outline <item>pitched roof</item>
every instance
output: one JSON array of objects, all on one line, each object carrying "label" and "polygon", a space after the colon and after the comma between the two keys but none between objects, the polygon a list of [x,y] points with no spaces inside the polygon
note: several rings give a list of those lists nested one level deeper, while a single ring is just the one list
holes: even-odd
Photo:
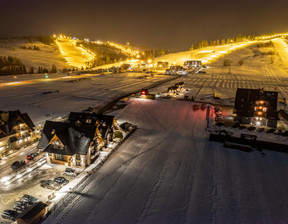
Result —
[{"label": "pitched roof", "polygon": [[38,202],[34,203],[36,204],[31,205],[31,207],[27,208],[28,209],[21,214],[19,216],[17,219],[21,219],[27,223],[28,223],[42,211],[44,210],[42,209],[45,209],[48,205],[40,201]]},{"label": "pitched roof", "polygon": [[[38,145],[38,148],[42,148],[46,152],[68,155],[81,154],[86,156],[91,141],[93,141],[96,131],[97,127],[92,125],[82,124],[78,125],[70,123],[55,122],[51,121],[46,121],[42,133],[42,137]],[[63,150],[53,144],[48,144],[51,140],[56,134],[57,136],[64,146]]]},{"label": "pitched roof", "polygon": [[69,116],[68,120],[73,123],[79,123],[83,124],[87,123],[87,120],[90,120],[90,125],[96,125],[97,122],[99,125],[99,130],[102,136],[104,139],[113,125],[113,120],[114,122],[115,117],[111,115],[107,115],[92,113],[85,113],[75,112],[71,112],[69,115]]},{"label": "pitched roof", "polygon": [[30,129],[33,129],[35,126],[31,119],[30,118],[27,113],[22,114],[19,110],[14,110],[16,111],[10,111],[6,112],[4,111],[0,111],[0,120],[2,125],[0,125],[0,129],[7,135],[10,135],[14,133],[14,132],[13,128],[20,123],[24,122]]},{"label": "pitched roof", "polygon": [[111,127],[113,123],[114,118],[115,117],[111,115],[107,115],[92,113],[87,113],[75,112],[71,112],[68,119],[69,121],[75,123],[78,121],[81,123],[87,123],[87,119],[90,119],[91,121],[92,122],[88,124],[92,124],[94,125],[96,124],[96,120],[100,125],[104,125],[102,124],[106,123],[106,125]]}]

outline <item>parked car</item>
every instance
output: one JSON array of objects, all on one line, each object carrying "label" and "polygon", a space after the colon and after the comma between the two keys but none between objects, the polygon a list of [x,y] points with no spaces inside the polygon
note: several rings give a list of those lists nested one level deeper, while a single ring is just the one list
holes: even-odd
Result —
[{"label": "parked car", "polygon": [[57,183],[56,183],[52,180],[41,180],[40,182],[40,186],[47,189],[54,190],[58,190],[62,187]]},{"label": "parked car", "polygon": [[219,114],[217,116],[216,114],[215,121],[222,121],[223,120],[223,116]]},{"label": "parked car", "polygon": [[288,136],[288,131],[286,131],[282,133],[282,136]]},{"label": "parked car", "polygon": [[201,110],[205,110],[206,108],[206,104],[201,104]]},{"label": "parked car", "polygon": [[224,126],[224,122],[222,121],[217,122],[216,124],[218,127],[223,126]]},{"label": "parked car", "polygon": [[222,108],[221,107],[217,107],[217,105],[214,109],[215,113],[217,114],[217,113],[221,114],[222,112]]},{"label": "parked car", "polygon": [[72,168],[66,168],[64,172],[64,175],[71,176],[75,177],[77,175]]},{"label": "parked car", "polygon": [[276,130],[273,128],[269,129],[265,132],[268,133],[274,133]]},{"label": "parked car", "polygon": [[193,105],[193,110],[195,111],[200,109],[200,106],[196,104]]},{"label": "parked car", "polygon": [[69,183],[69,182],[66,178],[62,177],[56,177],[55,179],[54,177],[54,182],[58,183],[59,185],[63,186]]},{"label": "parked car", "polygon": [[282,130],[278,129],[280,130],[278,130],[275,132],[273,133],[276,135],[282,135]]},{"label": "parked car", "polygon": [[21,197],[20,201],[26,203],[33,204],[37,202],[38,200],[38,199],[30,195],[25,194]]},{"label": "parked car", "polygon": [[247,129],[250,131],[252,131],[256,130],[256,127],[252,126],[249,126]]},{"label": "parked car", "polygon": [[37,153],[34,152],[34,153],[27,154],[26,159],[28,160],[32,160],[39,154]]},{"label": "parked car", "polygon": [[21,212],[25,210],[30,204],[25,202],[20,201],[16,201],[13,207],[13,209],[17,211],[17,212],[20,211]]},{"label": "parked car", "polygon": [[258,128],[257,131],[260,132],[264,132],[266,130],[263,128]]},{"label": "parked car", "polygon": [[232,126],[232,128],[239,128],[240,126],[240,124],[238,123],[234,123]]},{"label": "parked car", "polygon": [[17,219],[18,213],[16,211],[12,210],[4,210],[1,214],[2,218],[5,219],[13,221],[16,221],[16,217]]},{"label": "parked car", "polygon": [[11,168],[14,170],[18,169],[24,166],[25,165],[25,161],[16,161],[11,164]]}]

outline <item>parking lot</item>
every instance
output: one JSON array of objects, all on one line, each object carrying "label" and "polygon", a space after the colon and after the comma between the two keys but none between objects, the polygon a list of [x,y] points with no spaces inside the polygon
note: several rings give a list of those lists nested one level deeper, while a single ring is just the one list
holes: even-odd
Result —
[{"label": "parking lot", "polygon": [[[64,175],[65,166],[57,165],[53,165],[47,164],[45,158],[44,159],[40,153],[40,159],[30,164],[34,165],[26,166],[18,171],[13,171],[9,166],[10,176],[14,174],[14,179],[8,180],[3,183],[3,176],[1,180],[0,191],[0,213],[6,209],[13,209],[15,201],[19,201],[21,197],[25,194],[31,195],[41,201],[45,202],[48,198],[48,196],[52,194],[53,190],[46,189],[40,186],[41,180],[53,180],[54,178],[62,176],[63,177],[70,181],[75,178],[71,176]],[[0,223],[12,223],[10,222],[0,217]],[[21,177],[18,176],[13,173],[21,173],[25,174]],[[35,165],[35,169],[29,170]]]}]

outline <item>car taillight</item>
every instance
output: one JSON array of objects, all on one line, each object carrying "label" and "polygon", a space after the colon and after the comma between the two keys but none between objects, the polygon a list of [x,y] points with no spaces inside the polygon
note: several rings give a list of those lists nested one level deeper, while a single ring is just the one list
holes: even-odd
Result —
[{"label": "car taillight", "polygon": [[143,91],[142,90],[141,95],[146,95],[146,93],[147,92]]}]

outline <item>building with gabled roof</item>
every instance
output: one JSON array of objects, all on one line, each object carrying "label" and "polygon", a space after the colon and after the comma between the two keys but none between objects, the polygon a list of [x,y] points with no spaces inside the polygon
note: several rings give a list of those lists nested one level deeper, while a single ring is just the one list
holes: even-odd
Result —
[{"label": "building with gabled roof", "polygon": [[46,158],[48,163],[60,164],[72,167],[77,167],[84,168],[90,164],[92,160],[102,147],[114,138],[114,130],[120,130],[117,124],[114,116],[104,115],[99,115],[92,113],[81,113],[71,112],[67,122],[62,122],[46,121],[46,122],[42,131],[42,137],[37,147],[46,153]]},{"label": "building with gabled roof", "polygon": [[33,140],[34,134],[34,130],[35,126],[31,119],[30,118],[27,113],[22,113],[18,110],[14,110],[16,111],[0,111],[0,158],[4,155],[10,150],[19,148],[25,145],[27,145]]},{"label": "building with gabled roof", "polygon": [[90,165],[91,160],[91,156],[95,154],[97,149],[97,139],[96,126],[91,125],[87,124],[76,124],[50,121],[46,121],[46,122],[42,131],[42,136],[40,141],[37,147],[42,150],[46,153],[46,158],[48,163],[60,164],[73,167],[79,167],[84,168],[88,165]]},{"label": "building with gabled roof", "polygon": [[277,121],[279,120],[278,115],[277,108],[278,92],[270,91],[265,91],[262,89],[246,89],[238,88],[236,94],[234,109],[234,120],[240,123],[245,124],[250,124],[258,126],[266,126],[276,128],[277,126]]},{"label": "building with gabled roof", "polygon": [[97,127],[97,135],[98,139],[97,139],[99,144],[98,147],[99,148],[109,143],[109,141],[113,140],[114,136],[114,132],[117,130],[121,130],[116,121],[115,117],[111,115],[107,115],[92,113],[71,112],[69,115],[68,121],[75,124],[89,124],[93,125]]}]

